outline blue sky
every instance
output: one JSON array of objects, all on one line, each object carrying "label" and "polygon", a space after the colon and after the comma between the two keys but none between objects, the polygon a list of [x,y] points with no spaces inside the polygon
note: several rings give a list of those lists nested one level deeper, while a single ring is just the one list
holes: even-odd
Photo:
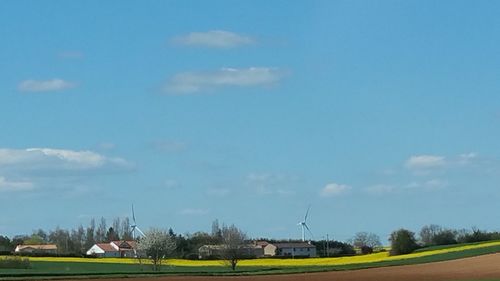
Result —
[{"label": "blue sky", "polygon": [[130,215],[130,205],[135,203],[139,226],[143,229],[153,226],[171,227],[177,232],[209,231],[212,219],[235,224],[255,237],[300,238],[298,223],[311,203],[309,226],[318,239],[328,234],[335,239],[346,240],[359,231],[373,231],[384,240],[391,231],[404,226],[417,232],[422,225],[434,223],[448,227],[499,230],[500,166],[499,156],[500,90],[500,4],[490,1],[85,1],[1,1],[0,6],[0,202],[0,234],[31,233],[32,229],[70,228],[87,224],[91,217],[122,217]]}]

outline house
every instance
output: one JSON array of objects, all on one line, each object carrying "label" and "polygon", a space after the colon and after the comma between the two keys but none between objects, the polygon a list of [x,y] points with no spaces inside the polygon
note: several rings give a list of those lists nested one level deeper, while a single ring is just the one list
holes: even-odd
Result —
[{"label": "house", "polygon": [[[200,259],[204,259],[212,257],[219,257],[222,255],[222,251],[225,249],[224,245],[203,245],[198,249],[199,257]],[[255,245],[254,245],[248,244],[250,245],[246,245],[241,248],[242,254],[244,256],[251,258],[259,258],[264,256],[264,251],[262,247]]]},{"label": "house", "polygon": [[98,243],[92,246],[86,253],[88,255],[94,255],[98,257],[135,257],[137,245],[136,241],[114,241],[107,243]]},{"label": "house", "polygon": [[15,249],[15,253],[23,254],[27,253],[46,254],[57,254],[57,246],[53,244],[45,244],[41,245],[18,245]]},{"label": "house", "polygon": [[291,257],[317,257],[316,246],[305,242],[292,242],[290,243],[275,243],[274,245],[276,248],[275,253],[276,256]]},{"label": "house", "polygon": [[273,244],[270,243],[266,241],[256,241],[255,244],[263,249],[263,255],[266,257],[275,256],[277,247]]}]

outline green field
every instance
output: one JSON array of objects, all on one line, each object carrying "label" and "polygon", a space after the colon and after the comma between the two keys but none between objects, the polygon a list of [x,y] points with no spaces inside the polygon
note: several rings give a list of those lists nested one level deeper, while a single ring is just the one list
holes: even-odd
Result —
[{"label": "green field", "polygon": [[245,275],[268,274],[279,274],[309,272],[331,271],[340,270],[351,270],[367,268],[425,263],[456,259],[500,252],[500,245],[479,248],[418,257],[376,262],[371,262],[351,264],[322,266],[240,266],[233,272],[228,267],[220,266],[175,266],[163,265],[161,272],[153,272],[150,265],[146,265],[119,263],[85,262],[43,261],[31,261],[32,268],[28,269],[0,269],[0,280],[6,280],[35,278],[39,280],[42,276],[47,278],[69,276],[126,276],[146,274],[179,275]]}]

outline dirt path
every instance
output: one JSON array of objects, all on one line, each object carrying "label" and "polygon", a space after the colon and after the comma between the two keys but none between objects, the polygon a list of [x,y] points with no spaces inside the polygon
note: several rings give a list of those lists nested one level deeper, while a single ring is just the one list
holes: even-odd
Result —
[{"label": "dirt path", "polygon": [[[230,277],[212,277],[204,276],[200,277],[178,276],[138,278],[126,279],[132,281],[188,281],[192,280],[199,281],[203,280],[216,281],[286,281],[301,281],[305,280],[310,281],[368,281],[434,281],[457,280],[485,279],[500,278],[500,254],[491,254],[477,257],[448,261],[406,266],[399,266],[347,271],[282,275],[250,276]],[[101,279],[98,281],[116,281],[125,279]]]}]

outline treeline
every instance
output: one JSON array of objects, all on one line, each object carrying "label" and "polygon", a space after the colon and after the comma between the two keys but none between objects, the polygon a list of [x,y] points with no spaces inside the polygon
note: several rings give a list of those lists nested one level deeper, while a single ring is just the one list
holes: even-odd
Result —
[{"label": "treeline", "polygon": [[130,222],[128,218],[121,219],[116,217],[109,226],[105,218],[101,218],[98,223],[92,218],[88,226],[81,225],[75,229],[62,229],[58,227],[55,229],[47,231],[42,229],[34,230],[31,235],[17,235],[11,238],[4,236],[0,236],[0,253],[5,254],[12,253],[15,249],[17,245],[27,245],[54,244],[58,247],[57,255],[62,256],[83,256],[88,249],[97,243],[104,243],[119,240],[131,240],[130,226]]},{"label": "treeline", "polygon": [[414,232],[406,229],[400,229],[393,232],[388,240],[391,242],[391,254],[395,255],[406,254],[410,253],[420,248],[444,245],[481,242],[495,240],[500,240],[500,232],[491,232],[480,230],[476,228],[469,229],[458,229],[460,230],[446,228],[432,223],[421,228],[418,239],[417,238]]},{"label": "treeline", "polygon": [[[68,230],[59,228],[47,231],[40,229],[36,230],[30,235],[17,235],[11,238],[0,235],[0,255],[13,253],[16,245],[55,244],[58,249],[57,256],[85,256],[86,251],[97,243],[106,243],[118,240],[132,240],[130,222],[128,218],[114,218],[110,224],[102,217],[97,223],[95,219],[90,220],[89,224],[85,227],[81,225],[75,229]],[[406,229],[400,229],[393,232],[388,240],[391,244],[391,254],[396,255],[410,253],[417,249],[424,247],[462,243],[469,243],[493,240],[500,240],[500,233],[484,231],[474,228],[470,230],[462,229],[456,230],[432,224],[422,227],[418,234]],[[371,253],[375,251],[384,251],[378,235],[367,232],[359,232],[346,242],[330,240],[321,240],[311,241],[311,244],[316,245],[317,255],[332,257]],[[212,224],[211,232],[205,232],[201,231],[190,234],[177,234],[172,229],[168,229],[168,235],[175,241],[176,249],[171,253],[172,257],[192,259],[198,259],[199,255],[198,250],[202,245],[217,245],[223,243],[222,227],[216,219]],[[303,242],[300,240],[278,240],[261,238],[255,240],[263,240],[272,243],[278,243]]]}]

